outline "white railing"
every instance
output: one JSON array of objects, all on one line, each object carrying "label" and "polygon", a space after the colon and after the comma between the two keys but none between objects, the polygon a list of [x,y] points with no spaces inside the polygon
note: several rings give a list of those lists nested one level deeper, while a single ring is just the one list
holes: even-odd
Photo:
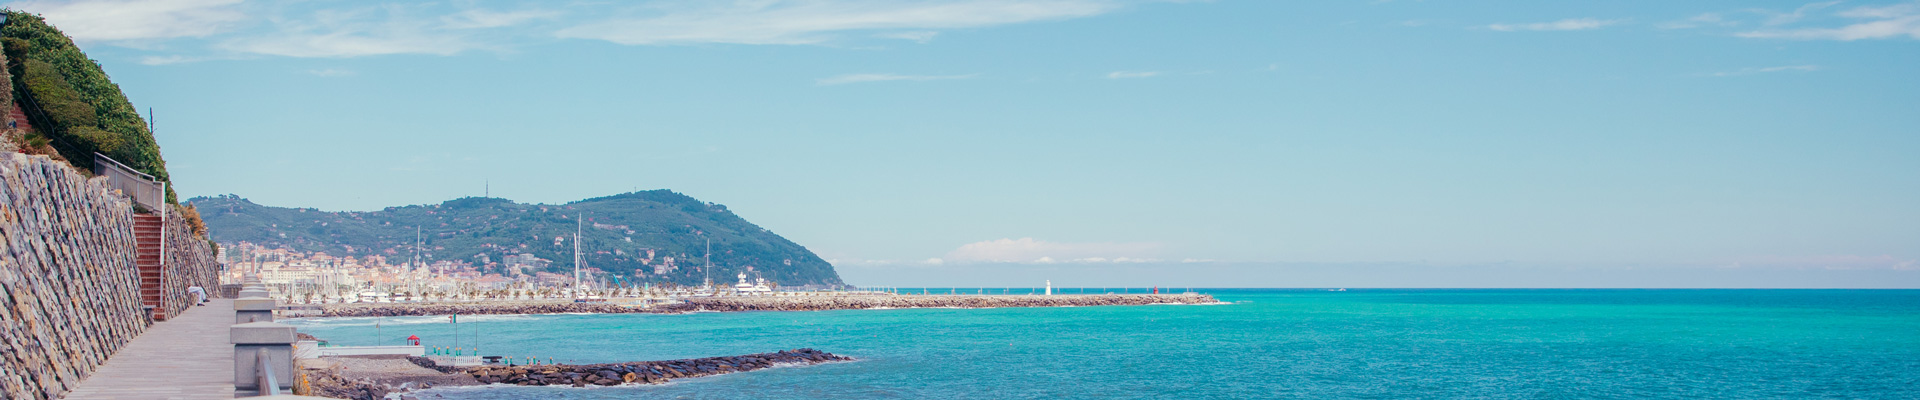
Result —
[{"label": "white railing", "polygon": [[109,185],[130,197],[135,202],[148,209],[165,215],[165,183],[151,175],[141,172],[99,153],[94,153],[94,174],[109,177]]}]

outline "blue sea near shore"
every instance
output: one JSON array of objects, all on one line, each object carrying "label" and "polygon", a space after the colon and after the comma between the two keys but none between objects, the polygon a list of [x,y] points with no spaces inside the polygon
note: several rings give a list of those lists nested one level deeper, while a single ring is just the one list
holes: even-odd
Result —
[{"label": "blue sea near shore", "polygon": [[[598,363],[735,355],[807,347],[859,358],[854,362],[774,369],[676,381],[666,385],[579,388],[502,386],[430,389],[422,398],[470,399],[761,398],[1486,398],[1920,398],[1920,290],[1299,290],[1199,289],[1231,304],[1056,308],[856,310],[813,312],[700,313],[684,315],[564,315],[462,316],[458,325],[461,346],[479,345],[483,354],[551,358],[566,363]],[[455,327],[444,317],[298,319],[291,324],[338,345],[395,344],[408,335],[420,335],[429,345],[452,346]]]}]

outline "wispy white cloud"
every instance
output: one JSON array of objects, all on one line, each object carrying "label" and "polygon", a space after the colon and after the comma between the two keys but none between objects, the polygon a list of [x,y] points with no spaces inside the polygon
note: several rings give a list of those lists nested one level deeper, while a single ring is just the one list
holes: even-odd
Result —
[{"label": "wispy white cloud", "polygon": [[468,9],[453,14],[444,16],[440,18],[445,27],[452,29],[471,29],[494,28],[513,26],[536,20],[560,17],[561,13],[556,11],[542,10],[496,11],[481,9]]},{"label": "wispy white cloud", "polygon": [[78,41],[130,41],[209,36],[226,30],[246,20],[248,16],[237,7],[244,0],[98,0],[64,1],[31,0],[8,3],[7,8],[40,14],[60,27],[62,31]]},{"label": "wispy white cloud", "polygon": [[1111,243],[1107,242],[1079,243],[1047,242],[1030,238],[1012,239],[1005,238],[965,244],[943,256],[943,261],[958,263],[988,262],[993,263],[1027,263],[1040,264],[1063,263],[1122,263],[1155,262],[1160,260],[1153,257],[1162,247],[1156,243]]},{"label": "wispy white cloud", "polygon": [[836,33],[877,30],[925,30],[967,28],[1095,16],[1120,8],[1118,2],[1098,0],[968,0],[944,2],[912,2],[865,0],[831,0],[797,1],[766,0],[739,2],[674,2],[662,5],[640,6],[623,13],[628,15],[579,25],[559,30],[556,35],[563,38],[591,39],[633,45],[717,43],[748,44],[819,44],[834,38]]},{"label": "wispy white cloud", "polygon": [[1726,19],[1721,15],[1717,13],[1705,13],[1683,20],[1666,22],[1655,25],[1660,29],[1688,29],[1704,27],[1727,27],[1739,25],[1739,22]]},{"label": "wispy white cloud", "polygon": [[1163,73],[1156,71],[1115,71],[1106,75],[1106,78],[1111,79],[1149,78],[1161,75]]},{"label": "wispy white cloud", "polygon": [[350,70],[334,69],[331,68],[327,69],[316,69],[304,71],[304,73],[311,75],[325,77],[329,77],[350,76],[355,74],[355,72]]},{"label": "wispy white cloud", "polygon": [[1766,73],[1783,72],[1812,72],[1822,69],[1816,65],[1790,65],[1788,66],[1762,67],[1760,68],[1745,68],[1733,71],[1726,71],[1709,74],[1709,76],[1722,77],[1750,75]]},{"label": "wispy white cloud", "polygon": [[39,13],[78,40],[167,53],[146,56],[141,63],[159,65],[218,59],[244,59],[262,55],[293,57],[331,58],[405,54],[451,55],[477,50],[506,50],[532,39],[579,38],[634,45],[727,43],[744,44],[823,44],[840,39],[859,40],[895,39],[926,43],[952,29],[966,29],[1090,17],[1112,12],[1136,0],[787,0],[603,2],[571,3],[567,9],[490,7],[469,1],[376,3],[293,0],[20,0],[7,4],[14,9]]},{"label": "wispy white cloud", "polygon": [[979,74],[955,75],[909,75],[887,74],[847,74],[832,77],[816,79],[816,84],[824,86],[854,83],[894,81],[921,81],[967,79],[977,77]]},{"label": "wispy white cloud", "polygon": [[150,56],[144,57],[138,62],[144,65],[166,65],[179,64],[200,61],[200,59],[178,55],[169,55],[165,56]]},{"label": "wispy white cloud", "polygon": [[1807,16],[1810,12],[1829,7],[1842,2],[1837,1],[1830,1],[1811,3],[1803,5],[1790,12],[1780,12],[1762,9],[1754,9],[1750,11],[1770,16],[1762,23],[1769,26],[1778,25],[1783,25],[1797,22]]},{"label": "wispy white cloud", "polygon": [[422,18],[413,14],[413,10],[402,6],[385,6],[345,10],[322,10],[306,18],[275,21],[276,33],[236,38],[221,43],[220,47],[234,52],[281,56],[330,58],[398,54],[419,54],[450,55],[483,47],[477,40],[442,29],[437,18]]},{"label": "wispy white cloud", "polygon": [[914,41],[918,43],[928,43],[940,33],[936,31],[903,31],[901,32],[890,32],[874,35],[875,37],[893,39],[901,39]]},{"label": "wispy white cloud", "polygon": [[[1837,16],[1860,21],[1837,27],[1758,30],[1738,33],[1737,36],[1749,38],[1769,38],[1803,40],[1829,40],[1848,41],[1868,39],[1886,39],[1903,37],[1920,40],[1920,1],[1900,4],[1883,6],[1866,6],[1849,9],[1835,14]],[[1797,11],[1793,14],[1799,14],[1803,11]]]},{"label": "wispy white cloud", "polygon": [[1488,25],[1486,28],[1497,31],[1564,31],[1593,30],[1620,23],[1622,20],[1605,20],[1590,18],[1578,18],[1574,19],[1566,19],[1550,22],[1528,23],[1505,23]]}]

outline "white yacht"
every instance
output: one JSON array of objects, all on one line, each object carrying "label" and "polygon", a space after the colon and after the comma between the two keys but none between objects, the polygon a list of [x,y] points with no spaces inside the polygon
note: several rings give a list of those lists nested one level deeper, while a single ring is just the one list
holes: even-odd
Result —
[{"label": "white yacht", "polygon": [[737,293],[746,294],[769,294],[772,292],[771,288],[767,285],[765,280],[761,278],[756,278],[756,283],[752,284],[748,283],[746,274],[743,272],[738,274],[739,281],[734,288]]}]

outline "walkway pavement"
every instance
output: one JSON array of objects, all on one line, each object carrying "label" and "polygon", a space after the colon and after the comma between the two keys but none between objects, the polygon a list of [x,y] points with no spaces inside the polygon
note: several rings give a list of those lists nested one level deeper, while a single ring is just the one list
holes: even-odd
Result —
[{"label": "walkway pavement", "polygon": [[113,356],[64,398],[72,400],[90,399],[233,399],[236,393],[233,384],[233,347],[230,341],[230,328],[234,323],[234,309],[230,299],[212,299],[206,306],[195,306],[166,321],[156,323]]}]

